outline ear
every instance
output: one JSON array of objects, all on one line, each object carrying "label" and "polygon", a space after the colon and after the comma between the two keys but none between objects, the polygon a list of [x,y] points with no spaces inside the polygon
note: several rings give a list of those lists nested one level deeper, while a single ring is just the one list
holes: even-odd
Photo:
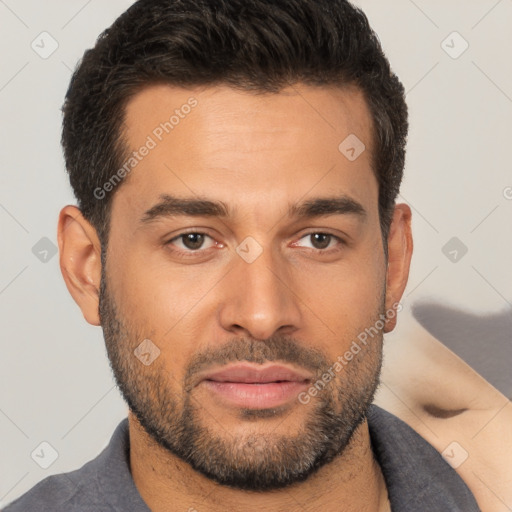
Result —
[{"label": "ear", "polygon": [[[398,303],[402,296],[408,281],[410,265],[413,249],[413,243],[411,225],[412,212],[409,206],[405,204],[396,204],[388,238],[388,255],[386,297],[386,311],[394,310],[393,305]],[[396,327],[397,319],[397,313],[393,317],[389,317],[384,328],[384,332],[390,332]]]},{"label": "ear", "polygon": [[101,246],[95,229],[82,215],[79,209],[74,206],[66,206],[60,212],[58,224],[58,241],[60,256],[60,268],[68,290],[80,308],[85,319],[89,323],[96,326],[100,326],[99,311],[99,294],[101,274]]}]

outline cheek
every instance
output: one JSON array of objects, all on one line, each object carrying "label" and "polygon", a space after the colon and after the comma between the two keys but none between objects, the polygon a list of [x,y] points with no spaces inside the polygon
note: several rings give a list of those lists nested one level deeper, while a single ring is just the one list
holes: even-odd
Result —
[{"label": "cheek", "polygon": [[146,325],[148,329],[162,335],[197,305],[205,294],[215,283],[211,273],[202,273],[192,266],[185,266],[181,268],[166,261],[160,250],[148,251],[133,251],[129,254],[121,248],[118,253],[124,255],[116,260],[116,266],[110,265],[112,277],[116,284],[116,298],[126,316],[141,325]]},{"label": "cheek", "polygon": [[120,261],[116,273],[116,301],[124,318],[129,322],[131,332],[144,333],[144,337],[148,338],[157,345],[161,352],[159,358],[166,368],[178,378],[181,370],[201,345],[205,330],[215,331],[210,329],[212,320],[215,316],[215,287],[222,275],[211,269],[187,266],[181,269],[163,262],[161,258],[141,257],[133,254]]},{"label": "cheek", "polygon": [[383,268],[383,263],[377,252],[369,251],[366,257],[358,255],[337,264],[318,268],[314,271],[302,272],[300,280],[301,284],[300,290],[297,294],[303,301],[306,306],[306,313],[310,319],[310,327],[317,326],[325,336],[319,336],[316,332],[316,340],[324,345],[323,349],[333,357],[344,352],[347,345],[368,327],[374,325],[376,318],[381,311],[384,291],[385,275]]},{"label": "cheek", "polygon": [[363,251],[354,252],[345,258],[336,263],[325,265],[316,265],[299,272],[300,276],[295,277],[296,282],[300,282],[303,293],[311,305],[321,305],[320,310],[335,315],[345,312],[352,314],[356,312],[374,312],[374,305],[379,305],[380,297],[384,283],[384,274],[381,259],[376,250]]}]

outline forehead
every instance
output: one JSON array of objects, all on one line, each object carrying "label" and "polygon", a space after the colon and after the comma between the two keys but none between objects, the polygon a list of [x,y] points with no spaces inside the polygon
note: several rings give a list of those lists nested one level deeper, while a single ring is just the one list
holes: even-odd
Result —
[{"label": "forehead", "polygon": [[129,204],[133,211],[146,209],[164,193],[185,197],[214,195],[216,200],[250,206],[253,210],[265,203],[291,202],[312,192],[349,195],[361,202],[369,203],[377,197],[377,184],[372,171],[372,118],[362,91],[355,88],[320,87],[297,84],[278,93],[255,93],[237,90],[224,85],[206,87],[184,88],[165,85],[150,86],[137,93],[126,106],[124,140],[132,155],[130,165],[125,166],[127,180],[113,201]]}]

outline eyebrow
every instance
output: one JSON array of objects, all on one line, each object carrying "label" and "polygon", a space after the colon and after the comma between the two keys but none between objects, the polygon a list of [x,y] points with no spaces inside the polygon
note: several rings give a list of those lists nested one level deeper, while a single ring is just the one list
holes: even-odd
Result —
[{"label": "eyebrow", "polygon": [[364,221],[367,217],[367,213],[364,207],[357,201],[345,195],[326,198],[314,198],[290,207],[288,214],[292,217],[303,218],[311,218],[332,215],[353,215]]},{"label": "eyebrow", "polygon": [[163,217],[184,216],[190,216],[197,217],[201,216],[210,217],[228,217],[230,212],[228,207],[223,203],[204,199],[180,198],[165,194],[160,196],[160,201],[144,213],[141,219],[141,223],[148,223]]},{"label": "eyebrow", "polygon": [[[233,212],[225,203],[201,198],[181,198],[165,194],[160,196],[160,201],[145,212],[139,221],[144,224],[149,223],[162,218],[178,216],[205,217],[215,217],[226,218],[232,216]],[[293,218],[312,218],[331,215],[354,215],[362,221],[366,221],[367,213],[364,207],[357,201],[345,195],[313,198],[297,204],[290,205],[287,215]]]}]

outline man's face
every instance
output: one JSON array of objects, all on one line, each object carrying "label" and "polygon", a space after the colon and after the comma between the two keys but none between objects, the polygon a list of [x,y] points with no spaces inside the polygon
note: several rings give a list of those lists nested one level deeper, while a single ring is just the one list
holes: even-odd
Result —
[{"label": "man's face", "polygon": [[[349,362],[344,356],[362,331],[375,325],[385,309],[386,268],[378,216],[378,186],[371,169],[371,116],[361,93],[354,89],[344,90],[296,86],[277,94],[255,95],[223,87],[188,90],[166,86],[152,86],[135,95],[126,110],[126,141],[131,150],[148,147],[113,198],[108,254],[102,277],[100,309],[108,353],[117,382],[134,415],[153,439],[202,473],[225,485],[260,490],[281,487],[303,479],[342,451],[363,419],[377,386],[382,354],[382,334],[374,335]],[[338,146],[352,133],[367,147],[354,161],[350,147],[362,146]],[[173,199],[203,201],[183,209]],[[171,129],[161,127],[175,113]],[[342,370],[332,369],[342,360]],[[308,392],[317,383],[317,393]]]}]

